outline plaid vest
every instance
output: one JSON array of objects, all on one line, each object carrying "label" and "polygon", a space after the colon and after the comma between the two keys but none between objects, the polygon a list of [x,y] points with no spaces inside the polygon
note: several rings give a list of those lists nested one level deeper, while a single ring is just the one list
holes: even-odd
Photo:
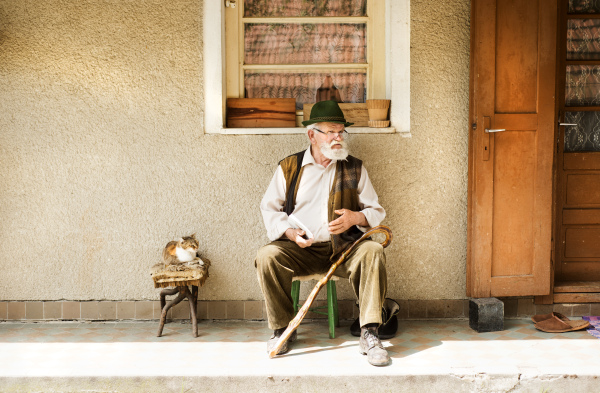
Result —
[{"label": "plaid vest", "polygon": [[[339,216],[333,212],[343,208],[355,211],[360,211],[360,207],[358,201],[358,185],[361,175],[362,161],[352,156],[348,156],[346,161],[336,161],[336,171],[332,187],[330,191],[328,203],[328,217],[331,222]],[[305,151],[288,156],[279,163],[282,169],[286,182],[286,200],[284,204],[284,211],[289,215],[294,211],[295,205],[295,201],[300,181],[304,168],[301,166]],[[355,225],[343,233],[335,235],[330,235],[333,249],[331,260],[335,260],[342,252],[363,234]]]}]

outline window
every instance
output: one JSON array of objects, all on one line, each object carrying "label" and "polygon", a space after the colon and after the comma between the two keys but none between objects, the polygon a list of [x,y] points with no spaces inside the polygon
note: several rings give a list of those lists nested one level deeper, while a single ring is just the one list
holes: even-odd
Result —
[{"label": "window", "polygon": [[[293,0],[236,0],[234,9],[216,1],[204,1],[205,133],[302,133],[304,129],[224,129],[226,97],[268,98],[296,98],[298,116],[302,114],[303,104],[325,99],[336,99],[342,102],[363,102],[370,98],[392,98],[391,126],[408,133],[409,111],[408,71],[409,67],[409,0],[384,1],[380,0],[319,1]],[[353,128],[350,132],[394,132],[393,128],[384,130],[369,129]],[[404,64],[392,69],[393,61]],[[391,36],[402,36],[397,41]]]}]

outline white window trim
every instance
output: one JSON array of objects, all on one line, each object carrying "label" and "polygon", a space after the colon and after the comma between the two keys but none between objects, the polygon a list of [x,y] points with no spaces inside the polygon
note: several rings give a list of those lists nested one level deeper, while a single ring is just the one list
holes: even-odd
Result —
[{"label": "white window trim", "polygon": [[[305,128],[301,127],[285,128],[225,128],[225,87],[224,83],[225,69],[225,59],[224,42],[225,38],[224,1],[220,0],[204,0],[203,29],[204,107],[204,133],[209,134],[296,134],[305,133]],[[410,0],[386,0],[386,98],[391,100],[390,118],[391,128],[350,127],[348,131],[352,133],[402,133],[406,136],[410,136]],[[393,49],[390,43],[394,43]]]}]

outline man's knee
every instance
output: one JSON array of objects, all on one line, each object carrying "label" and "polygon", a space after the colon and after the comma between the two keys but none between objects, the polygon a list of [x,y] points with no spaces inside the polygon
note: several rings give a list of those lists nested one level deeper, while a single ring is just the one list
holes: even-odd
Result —
[{"label": "man's knee", "polygon": [[363,253],[363,257],[361,263],[363,265],[362,269],[367,269],[371,271],[378,271],[385,274],[386,269],[385,264],[385,255],[383,246],[379,243],[374,241],[369,241],[362,247],[365,247],[361,250]]},{"label": "man's knee", "polygon": [[367,241],[362,245],[361,249],[365,254],[365,255],[369,256],[378,257],[379,258],[384,257],[384,250],[383,246],[379,243],[374,241]]},{"label": "man's knee", "polygon": [[380,243],[373,241],[366,241],[360,244],[355,254],[351,256],[349,260],[342,266],[349,272],[350,276],[352,276],[358,273],[360,277],[360,272],[376,271],[385,272],[385,259],[384,248]]},{"label": "man's knee", "polygon": [[280,248],[272,244],[268,244],[260,248],[257,253],[255,261],[255,267],[260,270],[269,269],[277,260],[277,258],[280,254]]}]

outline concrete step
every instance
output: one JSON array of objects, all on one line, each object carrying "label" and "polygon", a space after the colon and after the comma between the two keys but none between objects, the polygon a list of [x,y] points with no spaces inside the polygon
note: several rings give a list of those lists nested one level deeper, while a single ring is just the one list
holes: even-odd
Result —
[{"label": "concrete step", "polygon": [[202,321],[199,325],[199,338],[193,338],[190,323],[170,323],[165,326],[164,337],[156,337],[158,322],[113,323],[0,323],[0,392],[69,392],[74,391],[111,392],[300,392],[326,391],[361,392],[369,391],[418,392],[547,392],[600,391],[599,375],[600,341],[584,331],[558,334],[538,332],[529,320],[506,320],[504,332],[477,333],[470,329],[467,320],[446,320],[401,321],[399,335],[383,342],[393,361],[388,367],[372,367],[358,351],[358,338],[349,335],[350,321],[343,321],[335,339],[329,339],[326,321],[306,321],[300,326],[298,339],[288,354],[270,360],[266,352],[266,341],[271,333],[264,322],[232,321]]}]

